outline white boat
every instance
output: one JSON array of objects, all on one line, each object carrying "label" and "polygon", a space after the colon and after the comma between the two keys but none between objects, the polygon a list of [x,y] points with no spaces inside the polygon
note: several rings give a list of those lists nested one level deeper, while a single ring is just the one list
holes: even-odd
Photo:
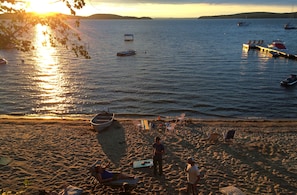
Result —
[{"label": "white boat", "polygon": [[284,25],[284,29],[287,30],[297,29],[297,26],[292,25],[294,24],[288,23]]},{"label": "white boat", "polygon": [[134,35],[132,34],[125,34],[124,37],[125,37],[125,41],[134,41]]},{"label": "white boat", "polygon": [[136,51],[132,50],[128,50],[126,51],[122,51],[117,53],[117,56],[123,56],[121,57],[125,56],[129,56],[136,55]]},{"label": "white boat", "polygon": [[8,62],[6,59],[2,58],[0,58],[0,65],[5,64],[9,63]]},{"label": "white boat", "polygon": [[237,26],[241,27],[242,26],[249,26],[249,24],[250,23],[241,21],[237,23]]},{"label": "white boat", "polygon": [[111,125],[114,120],[114,113],[111,113],[106,111],[102,111],[99,113],[90,120],[90,122],[93,128],[98,132],[99,132],[105,129]]},{"label": "white boat", "polygon": [[297,76],[295,74],[291,74],[289,77],[284,80],[282,80],[280,84],[283,86],[291,86],[297,83]]},{"label": "white boat", "polygon": [[287,49],[283,41],[281,40],[273,40],[272,43],[269,44],[268,47],[269,48],[277,50],[286,50]]}]

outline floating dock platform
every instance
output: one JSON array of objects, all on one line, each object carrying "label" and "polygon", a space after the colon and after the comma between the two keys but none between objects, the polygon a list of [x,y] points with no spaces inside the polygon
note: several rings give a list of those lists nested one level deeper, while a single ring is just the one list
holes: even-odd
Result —
[{"label": "floating dock platform", "polygon": [[285,50],[280,50],[267,47],[263,45],[263,41],[259,41],[257,42],[249,43],[245,43],[243,44],[243,48],[248,50],[253,49],[254,49],[258,50],[262,52],[266,52],[270,54],[274,57],[283,57],[291,59],[293,59],[297,60],[297,54],[292,54]]}]

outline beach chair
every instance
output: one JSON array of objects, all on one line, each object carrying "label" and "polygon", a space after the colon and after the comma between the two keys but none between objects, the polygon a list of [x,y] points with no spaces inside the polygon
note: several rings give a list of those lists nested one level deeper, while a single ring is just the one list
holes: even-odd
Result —
[{"label": "beach chair", "polygon": [[208,136],[209,137],[201,141],[207,141],[209,143],[217,143],[219,139],[220,134],[218,133],[212,133]]},{"label": "beach chair", "polygon": [[134,120],[132,121],[135,126],[137,129],[138,130],[142,130],[143,126],[142,125],[142,121],[140,120]]},{"label": "beach chair", "polygon": [[[94,188],[95,188],[97,184],[102,184],[100,185],[108,186],[114,188],[121,188],[125,185],[124,184],[129,186],[130,189],[132,189],[136,187],[138,182],[139,182],[139,178],[135,178],[121,179],[108,182],[101,183],[98,178],[96,171],[96,165],[101,163],[100,162],[98,159],[94,164],[93,163],[89,169],[90,172],[92,177],[92,183],[95,183]],[[113,173],[117,173],[119,172],[115,172]]]},{"label": "beach chair", "polygon": [[167,124],[166,125],[166,132],[171,133],[173,133],[175,130],[176,123],[169,123]]},{"label": "beach chair", "polygon": [[178,117],[177,116],[177,121],[181,124],[185,124],[185,115],[187,114],[183,113]]},{"label": "beach chair", "polygon": [[224,141],[226,142],[230,142],[234,139],[235,131],[236,130],[229,130],[224,136]]},{"label": "beach chair", "polygon": [[149,125],[148,120],[141,120],[142,128],[144,130],[150,130],[150,129]]}]

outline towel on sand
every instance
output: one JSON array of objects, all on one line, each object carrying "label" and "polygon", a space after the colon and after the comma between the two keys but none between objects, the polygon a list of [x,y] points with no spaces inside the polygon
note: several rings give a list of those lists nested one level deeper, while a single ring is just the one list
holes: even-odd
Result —
[{"label": "towel on sand", "polygon": [[4,157],[0,157],[0,165],[8,165],[12,160],[12,159]]},{"label": "towel on sand", "polygon": [[83,191],[82,189],[71,185],[70,185],[64,189],[60,192],[59,191],[59,195],[81,195]]},{"label": "towel on sand", "polygon": [[227,186],[229,187],[220,188],[220,189],[219,191],[224,194],[227,195],[245,195],[241,190],[233,186]]}]

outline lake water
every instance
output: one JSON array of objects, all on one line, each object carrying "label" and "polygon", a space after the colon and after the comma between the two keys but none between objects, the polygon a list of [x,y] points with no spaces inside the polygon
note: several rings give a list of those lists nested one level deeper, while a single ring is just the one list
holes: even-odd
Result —
[{"label": "lake water", "polygon": [[[289,20],[283,19],[265,19],[247,20],[251,25],[244,27],[238,27],[235,19],[203,19],[175,20],[157,19],[153,20],[82,20],[79,31],[91,55],[91,60],[75,58],[72,53],[56,48],[45,48],[40,45],[40,38],[37,32],[34,38],[39,49],[34,52],[23,53],[13,50],[1,50],[0,55],[8,60],[9,64],[0,66],[0,115],[52,116],[90,116],[103,109],[108,108],[115,113],[132,116],[178,116],[184,111],[188,117],[199,118],[245,118],[249,117],[290,119],[297,116],[297,87],[285,88],[280,86],[280,82],[292,73],[297,73],[297,60],[281,58],[273,58],[266,54],[258,51],[247,51],[242,49],[242,44],[250,40],[264,40],[267,44],[275,39],[282,39],[293,53],[297,53],[297,30],[284,30],[283,25]],[[117,57],[116,52],[133,48],[138,53],[134,56],[126,57]],[[127,32],[134,34],[134,42],[124,42],[124,36]]]}]

